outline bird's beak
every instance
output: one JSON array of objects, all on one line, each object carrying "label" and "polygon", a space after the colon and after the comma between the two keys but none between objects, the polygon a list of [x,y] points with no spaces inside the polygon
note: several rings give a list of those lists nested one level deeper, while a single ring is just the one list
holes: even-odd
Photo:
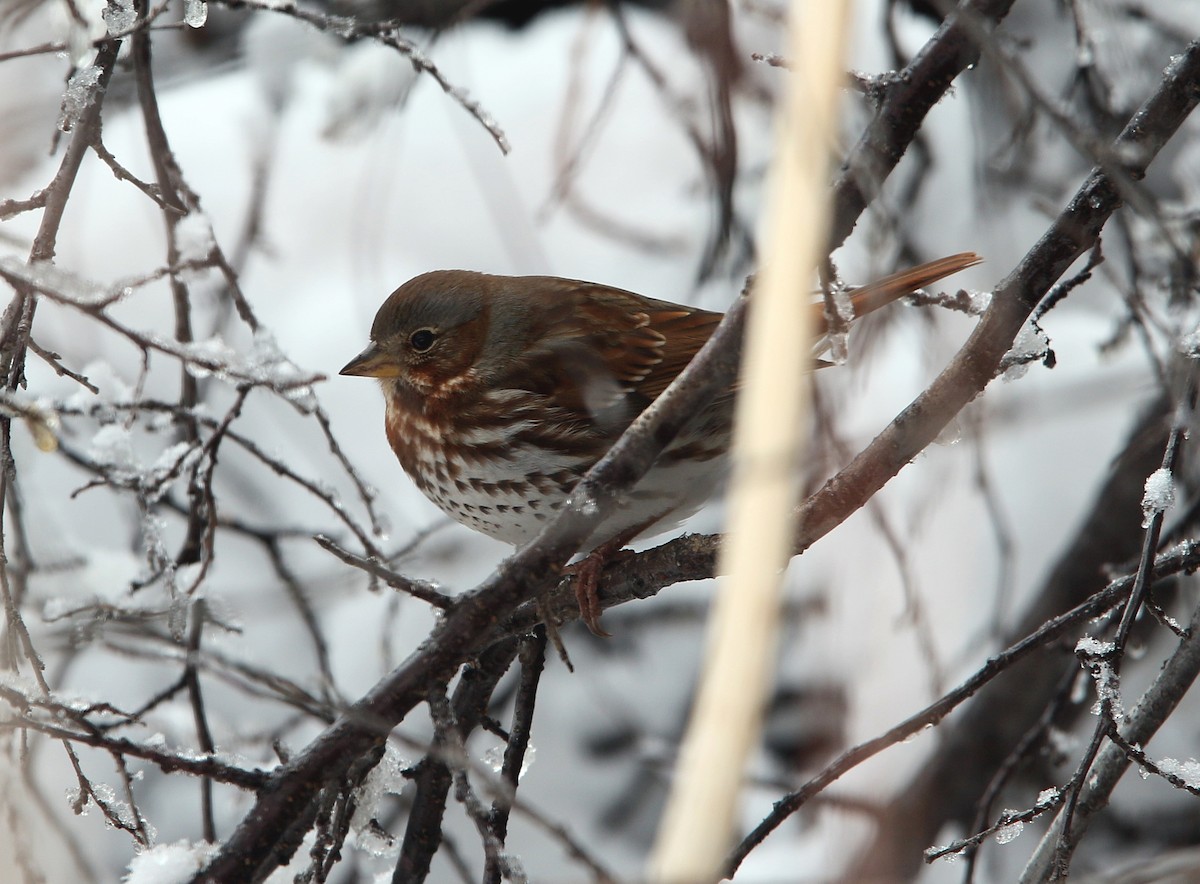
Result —
[{"label": "bird's beak", "polygon": [[386,378],[398,377],[401,373],[400,366],[385,353],[376,343],[373,343],[341,369],[340,375]]}]

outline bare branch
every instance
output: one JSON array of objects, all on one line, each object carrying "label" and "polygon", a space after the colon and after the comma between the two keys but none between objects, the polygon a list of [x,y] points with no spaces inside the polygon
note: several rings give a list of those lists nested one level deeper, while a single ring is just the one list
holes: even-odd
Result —
[{"label": "bare branch", "polygon": [[454,85],[415,43],[402,35],[399,23],[394,21],[368,22],[356,18],[325,14],[304,9],[298,6],[251,0],[216,0],[231,9],[251,9],[288,16],[349,42],[372,40],[396,50],[408,59],[416,70],[431,77],[441,89],[473,117],[490,135],[503,154],[508,154],[511,149],[506,135],[486,110],[463,89]]}]

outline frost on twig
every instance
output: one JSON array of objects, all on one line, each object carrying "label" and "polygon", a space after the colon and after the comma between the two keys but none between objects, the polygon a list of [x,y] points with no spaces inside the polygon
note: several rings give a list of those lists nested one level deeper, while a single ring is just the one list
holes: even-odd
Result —
[{"label": "frost on twig", "polygon": [[[138,289],[164,275],[160,273],[103,286],[47,263],[28,264],[12,258],[0,258],[0,275],[11,282],[24,284],[50,299],[88,314],[144,352],[155,351],[178,359],[196,377],[215,376],[229,383],[266,387],[286,397],[302,411],[311,412],[316,406],[311,386],[325,378],[321,374],[304,372],[286,358],[268,331],[256,332],[250,352],[243,352],[231,346],[218,336],[199,341],[180,342],[151,330],[137,329],[114,317],[108,309],[132,297]],[[207,254],[191,259],[170,271],[176,273],[205,266]]]},{"label": "frost on twig", "polygon": [[71,76],[64,94],[58,126],[61,131],[70,133],[84,112],[96,99],[95,92],[101,78],[101,70],[94,65],[89,65],[78,70]]},{"label": "frost on twig", "polygon": [[350,42],[370,40],[397,51],[410,61],[415,69],[431,77],[441,89],[465,110],[487,131],[503,154],[508,154],[511,149],[507,136],[487,110],[463,88],[455,85],[415,42],[405,36],[394,22],[373,22],[323,13],[299,7],[290,2],[276,2],[272,0],[223,0],[226,6],[270,11],[297,19],[337,38]]},{"label": "frost on twig", "polygon": [[1001,361],[1000,368],[1004,380],[1009,381],[1017,380],[1025,375],[1031,363],[1040,361],[1048,367],[1054,367],[1054,352],[1051,347],[1049,338],[1041,327],[1031,320],[1023,326],[1011,349]]},{"label": "frost on twig", "polygon": [[1161,514],[1175,504],[1175,484],[1171,469],[1161,468],[1149,476],[1146,480],[1142,506],[1144,517],[1142,525],[1148,527],[1153,516],[1157,514]]}]

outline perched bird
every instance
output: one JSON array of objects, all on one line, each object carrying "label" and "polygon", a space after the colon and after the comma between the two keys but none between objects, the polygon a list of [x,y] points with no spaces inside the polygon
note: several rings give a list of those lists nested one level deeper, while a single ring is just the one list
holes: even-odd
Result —
[{"label": "perched bird", "polygon": [[[386,436],[403,469],[426,496],[457,522],[514,545],[525,544],[557,513],[580,478],[600,459],[635,418],[681,372],[719,324],[722,314],[649,298],[599,284],[546,276],[512,277],[454,270],[425,273],[400,286],[380,307],[371,330],[369,346],[341,370],[341,374],[379,378],[386,402]],[[670,530],[702,506],[722,480],[731,433],[733,388],[701,409],[629,495],[623,506],[602,521],[582,548],[592,553],[576,566],[576,591],[584,623],[601,635],[596,585],[605,560],[636,536]],[[965,252],[894,274],[850,293],[856,318],[981,260]],[[828,333],[821,304],[814,305],[817,338]]]}]

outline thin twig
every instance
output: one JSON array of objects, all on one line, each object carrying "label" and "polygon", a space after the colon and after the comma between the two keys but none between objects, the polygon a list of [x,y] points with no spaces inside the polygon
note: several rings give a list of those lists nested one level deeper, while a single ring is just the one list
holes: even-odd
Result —
[{"label": "thin twig", "polygon": [[[936,701],[878,736],[846,751],[798,790],[776,801],[773,809],[730,854],[725,873],[732,876],[746,856],[789,816],[845,773],[887,748],[942,720],[946,715],[990,681],[1024,657],[1059,637],[1076,624],[1104,612],[1127,597],[1133,586],[1134,577],[1126,577],[1113,583],[1070,611],[1048,621],[1038,630],[1005,650],[990,657],[982,667],[956,688],[948,692]],[[1200,545],[1189,545],[1155,560],[1155,578],[1191,569],[1200,563]]]},{"label": "thin twig", "polygon": [[[521,679],[517,691],[508,738],[500,776],[511,786],[513,796],[515,796],[529,746],[538,687],[545,660],[547,640],[545,627],[522,640],[519,658],[521,669]],[[511,801],[498,798],[493,802],[489,817],[490,828],[503,848],[506,840]],[[498,884],[501,877],[500,865],[488,857],[483,877],[486,884]]]},{"label": "thin twig", "polygon": [[417,71],[431,77],[443,91],[462,107],[486,130],[503,154],[508,154],[511,148],[506,135],[487,111],[462,88],[454,85],[415,43],[402,35],[399,23],[392,21],[366,21],[359,18],[325,14],[297,6],[251,0],[215,0],[230,9],[250,9],[284,15],[306,23],[324,32],[351,43],[363,40],[371,40],[394,49],[406,57]]},{"label": "thin twig", "polygon": [[[215,751],[215,746],[209,726],[199,679],[199,670],[197,663],[206,616],[207,604],[203,598],[199,598],[191,605],[191,627],[188,635],[187,658],[183,676],[193,714],[200,751],[211,756]],[[202,823],[204,839],[210,843],[215,843],[217,839],[215,821],[213,813],[212,778],[202,775],[201,782]]]}]

